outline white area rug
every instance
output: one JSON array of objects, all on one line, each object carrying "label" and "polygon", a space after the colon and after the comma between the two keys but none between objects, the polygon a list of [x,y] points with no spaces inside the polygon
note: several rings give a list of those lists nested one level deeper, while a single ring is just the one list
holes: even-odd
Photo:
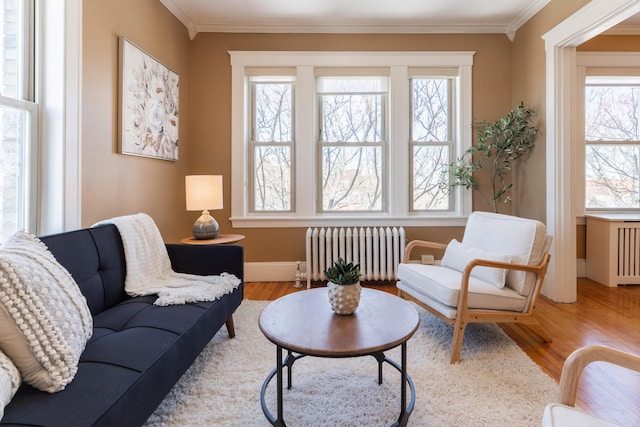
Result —
[{"label": "white area rug", "polygon": [[[416,386],[416,404],[409,420],[409,426],[539,426],[545,405],[556,398],[557,385],[505,334],[494,324],[473,324],[468,326],[463,345],[461,363],[454,365],[448,364],[453,329],[416,306],[421,318],[419,331],[408,341],[408,372]],[[146,426],[214,426],[237,427],[270,426],[262,412],[259,396],[263,380],[275,366],[276,347],[264,337],[258,327],[258,316],[268,302],[245,300],[234,315],[236,338],[230,340],[224,326],[147,422]],[[284,391],[284,419],[289,427],[330,426],[389,426],[399,415],[400,374],[388,364],[384,364],[384,384],[377,385],[377,361],[372,357],[345,359],[327,359],[304,357],[293,365],[293,389]],[[274,377],[267,391],[267,401],[272,414],[276,414]],[[400,362],[400,350],[396,348],[385,354]]]}]

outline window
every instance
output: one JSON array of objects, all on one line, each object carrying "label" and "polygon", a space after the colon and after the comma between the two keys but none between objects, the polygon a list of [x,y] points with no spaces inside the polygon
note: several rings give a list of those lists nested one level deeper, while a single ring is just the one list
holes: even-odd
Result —
[{"label": "window", "polygon": [[410,140],[411,148],[411,204],[410,208],[412,212],[448,211],[455,205],[448,188],[449,176],[445,173],[448,166],[455,157],[455,146],[454,115],[450,107],[455,103],[453,97],[454,79],[445,77],[416,77],[411,78],[411,136]]},{"label": "window", "polygon": [[294,124],[293,117],[295,80],[291,77],[271,76],[257,76],[249,78],[251,98],[250,102],[252,115],[251,132],[250,169],[252,173],[251,187],[252,199],[252,212],[290,212],[293,204],[292,197],[293,144]]},{"label": "window", "polygon": [[25,0],[1,0],[0,5],[0,36],[2,40],[0,48],[1,55],[0,60],[0,242],[19,229],[34,229],[35,213],[35,195],[34,186],[36,174],[35,163],[36,155],[34,146],[36,118],[36,106],[32,101],[33,84],[31,80],[33,59],[32,38],[32,2]]},{"label": "window", "polygon": [[624,76],[587,76],[585,88],[585,209],[590,210],[624,210],[640,208],[640,77]]},{"label": "window", "polygon": [[388,87],[388,78],[371,76],[334,76],[317,78],[317,92],[319,116],[319,142],[321,170],[318,181],[321,204],[317,207],[319,212],[349,211],[354,212],[382,212],[385,205],[383,196],[386,192],[386,147],[388,138],[386,134]]},{"label": "window", "polygon": [[454,225],[471,210],[471,192],[458,187],[449,192],[446,168],[451,161],[471,144],[471,69],[474,52],[230,52],[232,71],[232,223],[239,227],[282,227],[326,225],[343,226],[391,224],[423,225],[425,217]]}]

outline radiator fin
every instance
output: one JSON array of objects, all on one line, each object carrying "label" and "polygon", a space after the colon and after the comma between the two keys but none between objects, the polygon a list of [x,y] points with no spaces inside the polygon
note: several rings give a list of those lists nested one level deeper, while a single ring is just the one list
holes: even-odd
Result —
[{"label": "radiator fin", "polygon": [[402,262],[405,245],[405,230],[401,227],[323,227],[321,228],[308,228],[306,234],[306,258],[307,286],[310,287],[311,280],[325,280],[324,271],[336,260],[341,257],[348,262],[352,262],[360,265],[363,280],[371,281],[384,280],[395,280],[398,264]]},{"label": "radiator fin", "polygon": [[[632,278],[639,279],[640,273],[640,229],[636,227],[620,227],[618,230],[618,265],[617,272],[618,278],[623,278],[628,279]],[[627,281],[623,281],[623,283],[628,283]]]}]

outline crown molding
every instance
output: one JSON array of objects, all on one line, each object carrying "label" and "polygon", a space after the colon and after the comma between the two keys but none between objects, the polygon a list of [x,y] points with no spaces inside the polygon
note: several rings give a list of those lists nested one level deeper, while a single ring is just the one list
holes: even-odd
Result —
[{"label": "crown molding", "polygon": [[433,33],[492,33],[505,34],[507,30],[507,26],[501,25],[390,25],[279,25],[247,24],[211,23],[207,24],[196,25],[197,32],[243,33],[359,33],[410,34]]},{"label": "crown molding", "polygon": [[505,32],[512,42],[518,29],[534,16],[552,0],[537,0],[532,2],[528,8],[523,11],[508,25]]},{"label": "crown molding", "polygon": [[159,0],[187,29],[191,40],[197,35],[196,25],[191,18],[175,0]]},{"label": "crown molding", "polygon": [[552,0],[536,0],[510,23],[506,25],[489,24],[432,25],[381,25],[377,24],[365,25],[335,25],[313,24],[304,25],[268,24],[247,23],[243,24],[223,22],[203,24],[197,24],[179,4],[177,0],[159,0],[187,28],[191,40],[200,32],[235,33],[331,33],[336,34],[340,33],[393,34],[504,34],[513,42],[517,30]]}]

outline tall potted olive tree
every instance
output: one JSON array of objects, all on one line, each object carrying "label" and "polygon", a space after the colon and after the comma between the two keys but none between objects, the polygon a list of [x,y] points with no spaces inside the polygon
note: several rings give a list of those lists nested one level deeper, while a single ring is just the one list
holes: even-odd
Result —
[{"label": "tall potted olive tree", "polygon": [[[477,122],[473,125],[478,131],[477,142],[463,153],[461,157],[449,165],[448,171],[450,175],[449,187],[462,186],[467,189],[472,189],[478,191],[481,197],[493,211],[498,212],[499,204],[510,202],[513,183],[510,175],[512,171],[514,163],[533,148],[538,129],[533,126],[532,120],[535,115],[535,110],[527,107],[521,103],[504,117],[493,122],[481,121]],[[488,174],[491,196],[489,197],[484,193],[475,174],[482,170]]]}]

